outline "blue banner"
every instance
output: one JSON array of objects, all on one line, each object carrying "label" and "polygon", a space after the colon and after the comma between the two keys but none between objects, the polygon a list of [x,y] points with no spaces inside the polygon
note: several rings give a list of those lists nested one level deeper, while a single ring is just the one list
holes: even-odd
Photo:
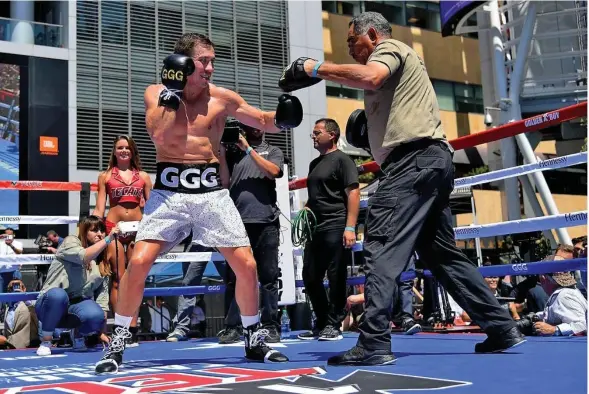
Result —
[{"label": "blue banner", "polygon": [[441,32],[443,37],[449,36],[455,34],[455,29],[458,24],[464,17],[467,14],[472,10],[487,2],[481,1],[461,0],[463,1],[440,1]]}]

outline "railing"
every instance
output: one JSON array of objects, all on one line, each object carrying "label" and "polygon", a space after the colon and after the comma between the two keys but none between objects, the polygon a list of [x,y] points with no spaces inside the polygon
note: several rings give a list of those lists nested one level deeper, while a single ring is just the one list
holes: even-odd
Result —
[{"label": "railing", "polygon": [[62,48],[64,47],[63,32],[63,25],[58,25],[38,22],[7,18],[0,17],[0,41],[13,41],[14,37],[13,36],[18,25],[24,23],[30,25],[32,29],[32,35],[30,44]]}]

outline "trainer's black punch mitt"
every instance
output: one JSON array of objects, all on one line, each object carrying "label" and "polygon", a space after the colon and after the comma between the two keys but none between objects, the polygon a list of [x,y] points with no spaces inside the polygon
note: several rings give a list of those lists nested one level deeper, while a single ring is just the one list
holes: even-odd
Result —
[{"label": "trainer's black punch mitt", "polygon": [[358,109],[353,111],[349,118],[347,122],[346,129],[346,139],[348,143],[357,148],[364,149],[369,149],[369,144],[367,128],[367,120],[365,112],[363,109]]},{"label": "trainer's black punch mitt", "polygon": [[304,71],[304,64],[306,60],[315,60],[307,57],[300,57],[285,68],[279,82],[279,87],[285,92],[291,92],[314,85],[322,81],[322,79],[317,77],[311,77]]}]

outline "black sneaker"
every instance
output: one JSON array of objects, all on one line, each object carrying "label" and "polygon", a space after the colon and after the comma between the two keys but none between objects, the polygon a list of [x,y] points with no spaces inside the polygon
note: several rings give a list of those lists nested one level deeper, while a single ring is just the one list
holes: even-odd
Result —
[{"label": "black sneaker", "polygon": [[298,338],[302,340],[314,340],[319,338],[319,335],[320,331],[316,328],[311,331],[308,331],[297,335]]},{"label": "black sneaker", "polygon": [[421,325],[417,323],[412,319],[406,319],[402,324],[402,329],[405,335],[413,335],[422,331],[422,329]]},{"label": "black sneaker", "polygon": [[475,345],[475,353],[495,353],[504,351],[522,344],[526,341],[525,337],[519,330],[517,326],[516,326],[500,335],[489,335],[487,339],[484,341]]},{"label": "black sneaker", "polygon": [[227,327],[218,333],[219,344],[229,344],[236,343],[241,341],[241,330],[237,327]]},{"label": "black sneaker", "polygon": [[390,350],[367,350],[358,346],[355,346],[343,354],[331,357],[328,360],[328,365],[338,366],[347,365],[362,365],[366,366],[385,365],[395,364],[396,358]]},{"label": "black sneaker", "polygon": [[268,343],[280,343],[281,339],[280,334],[277,327],[275,325],[269,324],[271,325],[262,326],[262,328],[268,331],[268,335],[266,337],[265,342]]},{"label": "black sneaker", "polygon": [[244,329],[245,343],[245,358],[252,361],[267,362],[287,362],[290,360],[284,355],[276,350],[271,349],[265,342],[265,338],[268,334],[268,330],[260,327],[258,323]]},{"label": "black sneaker", "polygon": [[327,325],[319,334],[319,341],[335,341],[343,339],[343,337],[340,330],[331,325]]},{"label": "black sneaker", "polygon": [[111,338],[111,340],[105,354],[99,362],[95,366],[95,374],[112,373],[117,373],[120,365],[122,364],[122,358],[125,347],[126,340],[132,335],[127,328],[119,326],[114,326],[114,334]]},{"label": "black sneaker", "polygon": [[138,327],[130,327],[129,330],[131,334],[131,338],[126,339],[126,348],[136,347],[139,346],[138,336],[137,335],[138,331]]}]

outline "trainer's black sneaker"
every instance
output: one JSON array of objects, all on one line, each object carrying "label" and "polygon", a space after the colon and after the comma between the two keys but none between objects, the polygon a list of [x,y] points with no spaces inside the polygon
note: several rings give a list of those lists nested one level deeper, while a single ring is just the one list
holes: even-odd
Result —
[{"label": "trainer's black sneaker", "polygon": [[421,325],[417,323],[412,319],[408,319],[402,322],[402,329],[405,335],[413,335],[422,331],[422,329]]},{"label": "trainer's black sneaker", "polygon": [[385,365],[393,364],[396,360],[396,358],[390,350],[368,350],[355,345],[354,347],[341,355],[333,356],[328,359],[328,365],[338,366],[347,365],[362,365],[366,366]]},{"label": "trainer's black sneaker", "polygon": [[125,347],[126,340],[133,336],[127,328],[119,326],[114,326],[114,333],[105,354],[99,362],[95,366],[95,374],[112,373],[117,373],[120,365],[122,364],[122,358]]},{"label": "trainer's black sneaker", "polygon": [[302,340],[314,340],[319,338],[320,331],[318,329],[314,328],[312,331],[308,331],[297,335],[298,338]]},{"label": "trainer's black sneaker", "polygon": [[236,343],[241,341],[241,330],[237,327],[227,327],[220,331],[218,335],[219,344],[229,344]]},{"label": "trainer's black sneaker", "polygon": [[319,334],[319,341],[335,341],[343,339],[343,337],[340,330],[331,325],[327,325]]},{"label": "trainer's black sneaker", "polygon": [[264,329],[268,331],[268,335],[266,336],[265,341],[267,343],[280,343],[281,339],[280,334],[277,327],[272,324],[268,324],[270,325],[266,325],[262,326],[262,329]]},{"label": "trainer's black sneaker", "polygon": [[265,338],[268,334],[268,330],[261,328],[258,323],[244,329],[245,343],[245,358],[252,361],[267,362],[288,362],[289,360],[287,357],[278,351],[271,348],[265,343]]},{"label": "trainer's black sneaker", "polygon": [[504,351],[522,344],[526,341],[525,337],[519,330],[517,326],[499,335],[489,335],[487,339],[484,341],[475,345],[475,353],[495,353]]}]

